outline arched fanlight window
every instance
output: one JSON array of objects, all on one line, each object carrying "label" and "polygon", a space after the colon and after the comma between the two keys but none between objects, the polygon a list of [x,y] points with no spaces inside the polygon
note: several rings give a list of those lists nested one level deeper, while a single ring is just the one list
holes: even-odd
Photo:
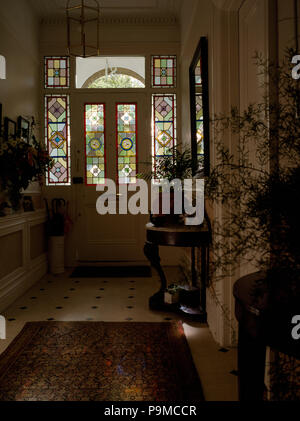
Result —
[{"label": "arched fanlight window", "polygon": [[145,79],[135,72],[129,69],[121,68],[117,66],[112,74],[107,75],[104,69],[97,72],[88,78],[83,85],[82,88],[145,88]]},{"label": "arched fanlight window", "polygon": [[92,88],[96,89],[107,88],[145,88],[145,56],[101,56],[97,57],[84,58],[78,57],[76,59],[76,88]]},{"label": "arched fanlight window", "polygon": [[6,79],[6,60],[4,56],[0,55],[0,79]]}]

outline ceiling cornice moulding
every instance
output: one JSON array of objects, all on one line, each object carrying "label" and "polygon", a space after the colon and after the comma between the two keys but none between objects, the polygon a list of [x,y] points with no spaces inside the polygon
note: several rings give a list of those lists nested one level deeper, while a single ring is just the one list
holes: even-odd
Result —
[{"label": "ceiling cornice moulding", "polygon": [[[108,24],[137,25],[159,25],[163,24],[172,25],[178,25],[178,19],[174,16],[126,16],[122,17],[118,16],[102,16],[99,23],[104,25]],[[66,23],[66,18],[43,18],[41,22],[43,24],[47,24],[60,25]]]},{"label": "ceiling cornice moulding", "polygon": [[221,9],[225,11],[238,11],[244,2],[244,0],[213,0],[213,2],[217,8]]}]

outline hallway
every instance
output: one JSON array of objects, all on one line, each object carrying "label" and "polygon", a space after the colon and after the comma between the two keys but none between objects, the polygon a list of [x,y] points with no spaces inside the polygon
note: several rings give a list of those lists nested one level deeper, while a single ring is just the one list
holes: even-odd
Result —
[{"label": "hallway", "polygon": [[[62,275],[56,276],[48,274],[8,308],[3,313],[7,321],[7,339],[0,342],[0,353],[4,350],[19,332],[27,321],[84,321],[157,322],[173,320],[178,320],[178,315],[149,311],[148,306],[148,298],[156,291],[158,284],[158,279],[154,276],[147,278],[107,278],[74,278],[70,277],[71,270]],[[237,400],[236,353],[236,349],[221,349],[214,341],[207,325],[185,322],[184,329],[202,385],[206,401],[228,401]],[[174,269],[168,268],[167,273],[172,276]]]}]

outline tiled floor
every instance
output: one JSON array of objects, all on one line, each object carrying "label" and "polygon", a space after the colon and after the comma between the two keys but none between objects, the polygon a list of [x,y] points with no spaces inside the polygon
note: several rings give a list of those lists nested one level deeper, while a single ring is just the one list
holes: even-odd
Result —
[{"label": "tiled floor", "polygon": [[[7,340],[0,340],[0,352],[2,352],[19,332],[27,321],[59,320],[66,321],[94,320],[99,321],[158,321],[179,319],[177,315],[150,311],[148,307],[148,297],[158,290],[159,283],[156,277],[150,278],[110,278],[104,279],[94,278],[78,279],[69,277],[70,272],[66,272],[63,276],[47,275],[38,283],[2,313],[7,319]],[[214,341],[207,325],[196,323],[184,322],[184,328],[190,347],[202,384],[205,397],[207,401],[225,401],[237,399],[236,354],[236,349],[222,350]]]}]

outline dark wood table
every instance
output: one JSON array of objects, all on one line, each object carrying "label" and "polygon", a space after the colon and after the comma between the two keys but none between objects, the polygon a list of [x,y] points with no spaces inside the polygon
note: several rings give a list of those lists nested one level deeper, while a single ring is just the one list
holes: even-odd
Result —
[{"label": "dark wood table", "polygon": [[300,358],[300,342],[292,338],[291,331],[293,325],[291,323],[292,318],[295,314],[299,314],[299,301],[296,296],[294,301],[285,306],[279,305],[272,308],[270,305],[270,298],[266,280],[267,272],[259,271],[242,277],[235,282],[233,290],[233,294],[235,298],[235,314],[239,324],[238,347],[238,369],[239,401],[263,401],[265,385],[264,386],[266,354],[266,347],[269,346],[275,350],[291,357]]},{"label": "dark wood table", "polygon": [[[144,248],[144,253],[152,265],[157,271],[160,277],[161,285],[160,290],[149,299],[149,305],[151,309],[158,310],[174,310],[179,312],[198,321],[207,322],[206,303],[206,287],[208,279],[209,249],[211,235],[207,224],[197,226],[175,225],[158,227],[149,222],[146,226],[146,240]],[[187,247],[191,247],[191,258],[192,286],[197,287],[197,273],[195,261],[195,247],[201,248],[201,275],[200,298],[200,305],[196,308],[189,308],[185,306],[175,305],[168,305],[164,303],[164,293],[167,287],[167,280],[160,263],[159,246]]]}]

